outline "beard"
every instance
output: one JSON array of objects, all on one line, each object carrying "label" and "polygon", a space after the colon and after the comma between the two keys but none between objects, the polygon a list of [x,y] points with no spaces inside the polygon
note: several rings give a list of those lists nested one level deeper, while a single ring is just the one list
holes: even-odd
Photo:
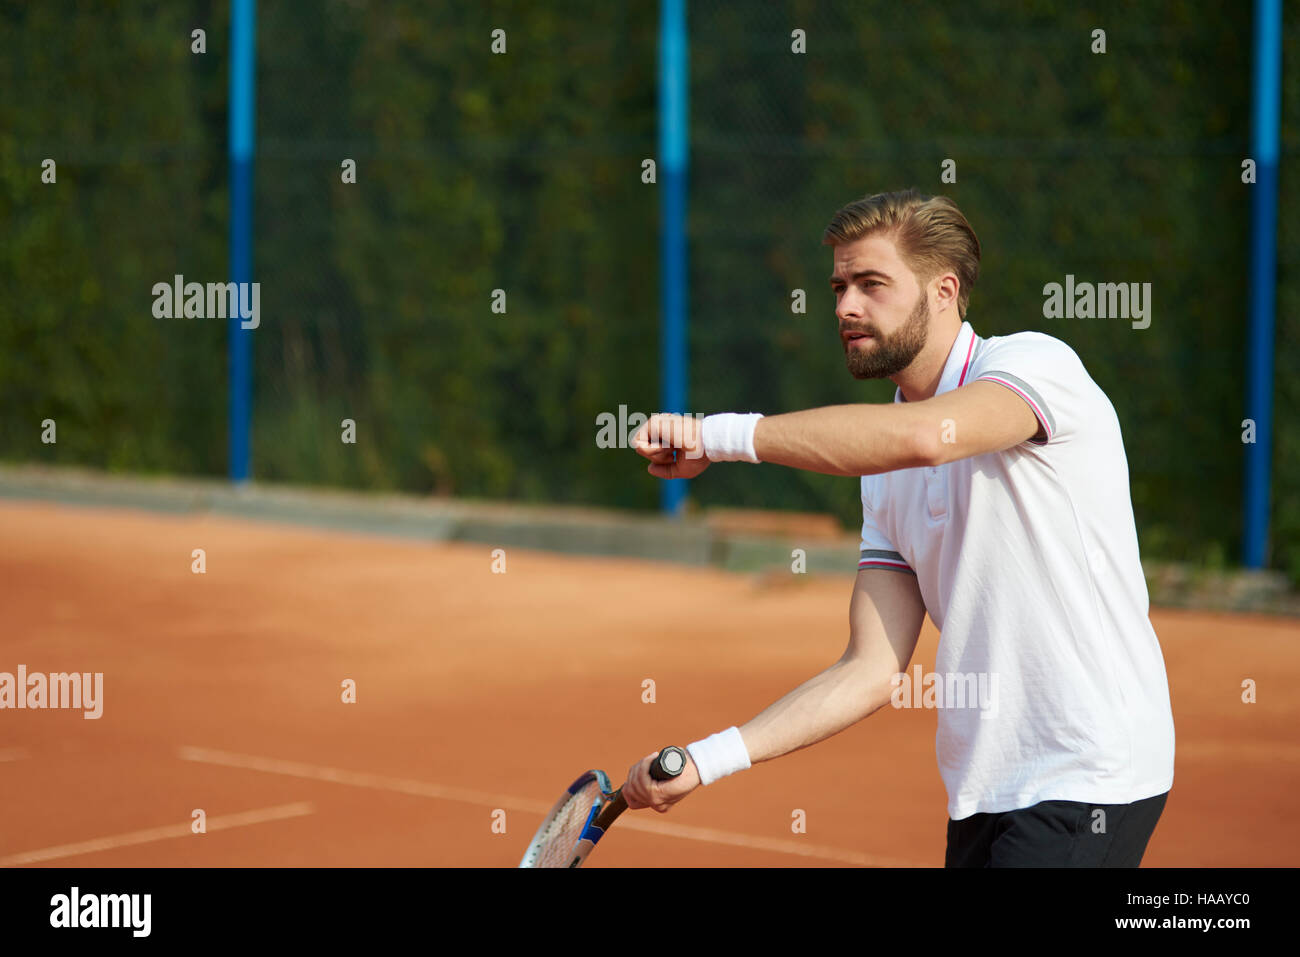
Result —
[{"label": "beard", "polygon": [[[890,377],[904,370],[915,358],[926,344],[928,332],[928,306],[926,294],[923,290],[916,305],[904,325],[892,335],[886,338],[879,336],[874,328],[863,328],[859,330],[876,336],[876,346],[869,351],[859,349],[845,343],[846,366],[853,377],[860,380]],[[850,330],[857,331],[857,327],[845,326]]]}]

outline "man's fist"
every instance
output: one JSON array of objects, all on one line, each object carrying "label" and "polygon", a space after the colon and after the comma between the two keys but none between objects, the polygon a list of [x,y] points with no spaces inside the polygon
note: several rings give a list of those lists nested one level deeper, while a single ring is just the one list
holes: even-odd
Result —
[{"label": "man's fist", "polygon": [[694,417],[671,414],[655,414],[634,434],[633,445],[636,451],[651,462],[648,471],[653,476],[666,479],[691,478],[700,474],[710,463],[704,453],[700,420]]},{"label": "man's fist", "polygon": [[627,780],[623,786],[622,793],[629,809],[650,807],[663,814],[701,784],[697,768],[687,752],[687,764],[679,776],[663,781],[657,781],[650,775],[650,766],[659,754],[655,751],[632,766],[629,771]]}]

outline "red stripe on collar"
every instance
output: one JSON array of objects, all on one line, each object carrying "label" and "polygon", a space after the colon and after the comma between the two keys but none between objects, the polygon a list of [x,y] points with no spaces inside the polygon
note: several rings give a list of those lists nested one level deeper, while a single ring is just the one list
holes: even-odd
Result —
[{"label": "red stripe on collar", "polygon": [[962,386],[969,367],[975,339],[973,333],[968,348],[968,353],[959,380],[958,387]]}]

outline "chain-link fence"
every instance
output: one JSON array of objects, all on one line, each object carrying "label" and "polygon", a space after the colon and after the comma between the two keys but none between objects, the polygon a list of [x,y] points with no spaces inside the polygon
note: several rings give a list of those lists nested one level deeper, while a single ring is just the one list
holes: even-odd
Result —
[{"label": "chain-link fence", "polygon": [[[837,341],[822,230],[837,207],[866,193],[909,186],[954,197],[979,233],[985,257],[968,318],[985,337],[1034,328],[1069,342],[1117,408],[1128,445],[1135,508],[1146,554],[1215,564],[1235,559],[1239,547],[1249,186],[1241,181],[1249,140],[1250,12],[1242,4],[1012,4],[976,0],[967,4],[691,3],[690,409],[776,412],[838,402],[889,400],[893,386],[850,379]],[[598,415],[655,411],[658,394],[658,193],[643,171],[656,148],[656,4],[349,2],[259,5],[254,266],[263,316],[254,340],[253,476],[262,480],[653,509],[656,485],[630,451],[597,446]],[[73,462],[122,470],[222,474],[226,449],[225,324],[218,319],[156,319],[151,288],[174,279],[226,280],[226,4],[0,4],[0,204],[6,235],[0,262],[0,447],[4,459]],[[1296,425],[1300,237],[1292,220],[1300,95],[1296,8],[1286,10],[1276,386],[1273,563],[1300,576],[1300,426]],[[771,467],[711,469],[692,484],[694,502],[832,512],[851,528],[859,517],[856,482]],[[1078,281],[1151,283],[1151,323],[1043,317],[1045,283]],[[44,159],[57,161],[57,183],[41,182]],[[57,422],[57,445],[41,441],[44,420]]]}]

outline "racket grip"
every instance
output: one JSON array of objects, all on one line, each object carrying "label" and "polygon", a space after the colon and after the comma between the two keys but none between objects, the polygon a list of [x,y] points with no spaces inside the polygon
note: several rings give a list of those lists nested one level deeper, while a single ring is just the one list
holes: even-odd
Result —
[{"label": "racket grip", "polygon": [[686,752],[681,747],[671,746],[661,750],[655,760],[651,763],[649,771],[652,778],[659,781],[665,781],[679,776],[686,766],[687,758]]}]

